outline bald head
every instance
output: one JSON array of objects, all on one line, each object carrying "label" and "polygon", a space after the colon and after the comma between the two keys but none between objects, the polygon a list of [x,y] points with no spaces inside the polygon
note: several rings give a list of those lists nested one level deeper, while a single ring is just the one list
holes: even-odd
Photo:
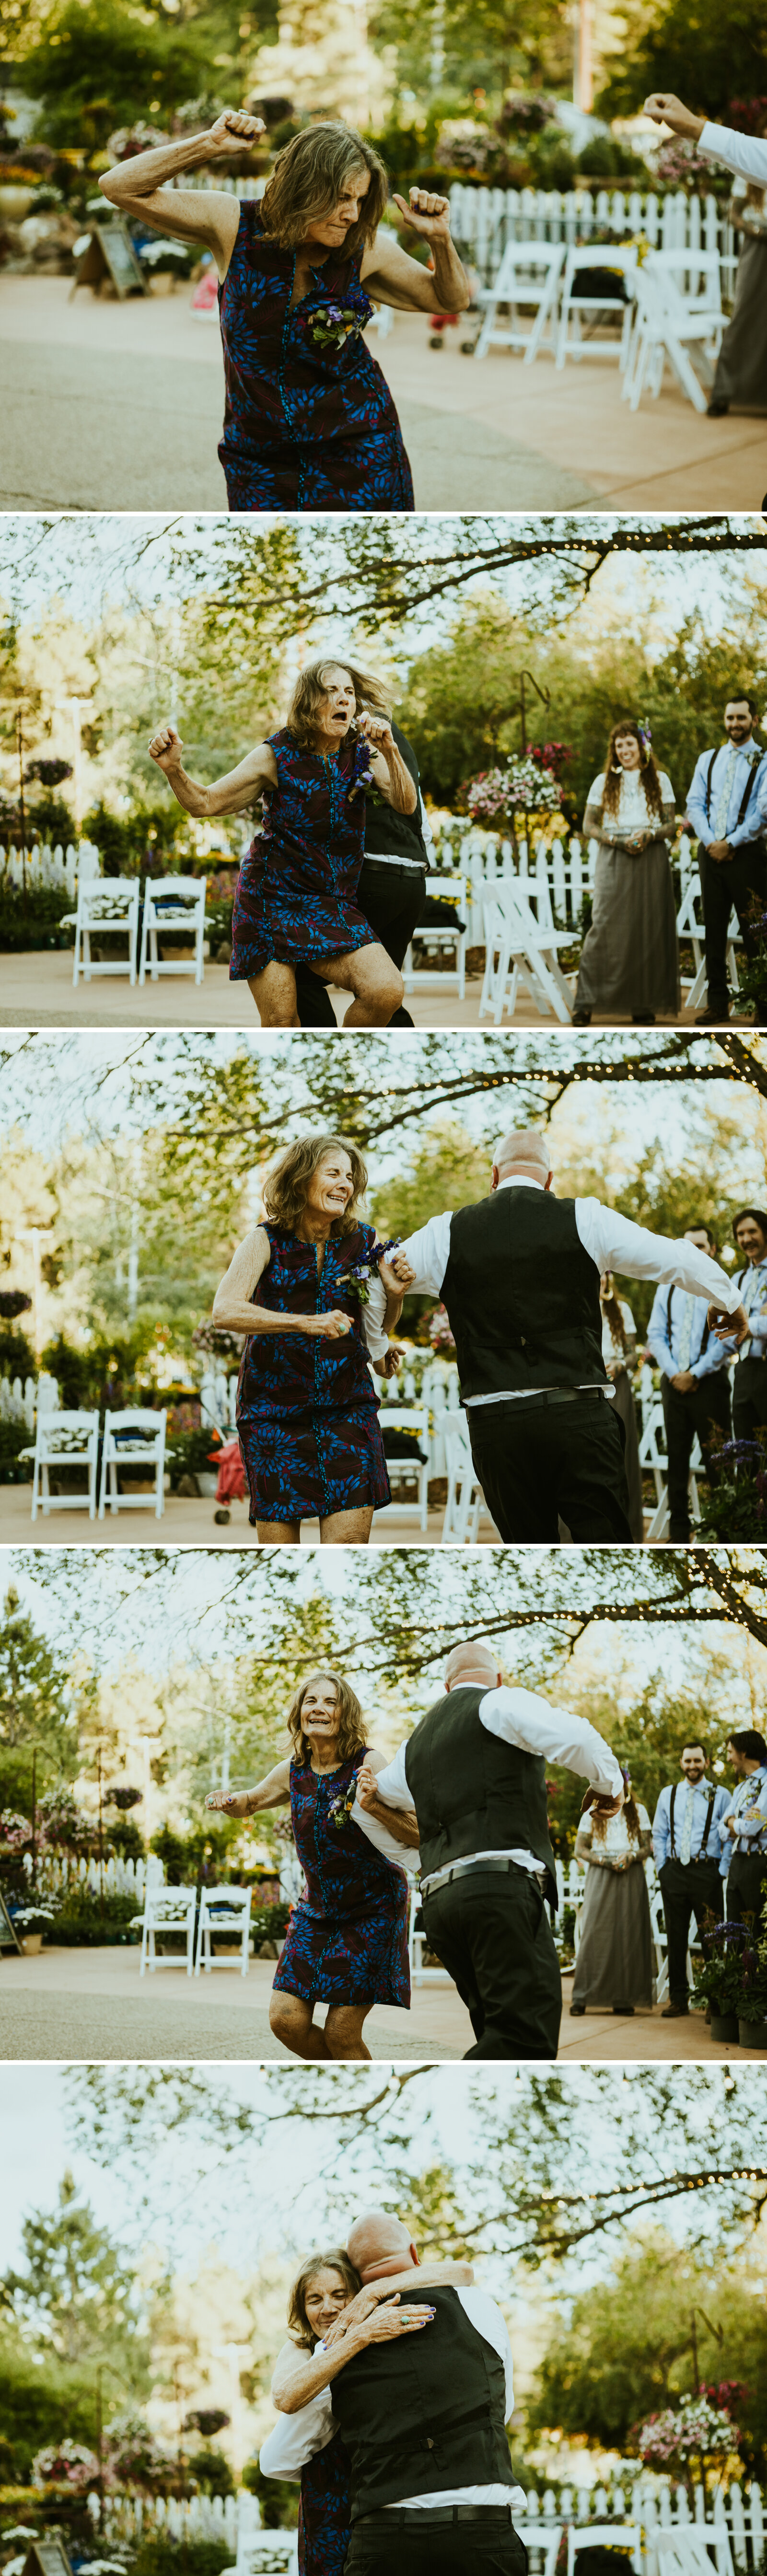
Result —
[{"label": "bald head", "polygon": [[395,2274],[411,2265],[418,2265],[418,2255],[406,2224],[390,2214],[376,2209],[363,2214],[353,2225],[347,2241],[347,2254],[363,2281]]},{"label": "bald head", "polygon": [[444,1678],[446,1690],[463,1685],[479,1686],[487,1690],[494,1688],[501,1680],[501,1675],[491,1650],[480,1643],[460,1645],[453,1649],[445,1665]]},{"label": "bald head", "polygon": [[503,1137],[496,1148],[493,1165],[493,1186],[497,1187],[500,1181],[513,1177],[533,1179],[546,1187],[551,1171],[551,1159],[549,1147],[540,1130],[530,1128],[522,1131],[511,1130]]}]

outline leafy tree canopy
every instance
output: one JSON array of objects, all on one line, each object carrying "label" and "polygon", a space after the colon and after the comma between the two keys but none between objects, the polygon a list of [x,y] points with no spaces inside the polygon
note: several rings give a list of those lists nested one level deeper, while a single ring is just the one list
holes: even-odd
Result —
[{"label": "leafy tree canopy", "polygon": [[762,93],[764,60],[767,49],[767,8],[764,0],[729,0],[725,12],[712,0],[670,0],[670,6],[657,8],[638,38],[617,55],[597,104],[599,111],[610,116],[635,111],[650,91],[675,92],[715,122],[727,122],[728,103],[736,98],[747,100]]},{"label": "leafy tree canopy", "polygon": [[645,2417],[686,2394],[696,2394],[701,2382],[738,2382],[747,2392],[737,2418],[745,2430],[744,2459],[752,2474],[763,2475],[767,2437],[767,2315],[743,2265],[712,2270],[711,2258],[692,2243],[683,2246],[659,2229],[631,2239],[615,2256],[608,2277],[590,2284],[567,2313],[560,2312],[526,2409],[528,2433],[551,2426],[607,2449],[626,2453],[632,2428]]},{"label": "leafy tree canopy", "polygon": [[147,2352],[137,2324],[134,2276],[121,2261],[108,2230],[98,2226],[88,2205],[79,2201],[72,2175],[66,2172],[59,2188],[59,2207],[52,2215],[38,2210],[23,2222],[22,2238],[27,2263],[24,2271],[7,2270],[2,2282],[2,2300],[24,2330],[33,2349],[43,2352],[49,2349],[68,2367],[110,2359],[132,2386],[143,2380]]},{"label": "leafy tree canopy", "polygon": [[74,1701],[66,1661],[52,1650],[27,1613],[21,1609],[15,1586],[9,1585],[0,1613],[0,1776],[8,1758],[31,1789],[32,1749],[38,1747],[38,1795],[59,1778],[74,1776],[77,1742]]}]

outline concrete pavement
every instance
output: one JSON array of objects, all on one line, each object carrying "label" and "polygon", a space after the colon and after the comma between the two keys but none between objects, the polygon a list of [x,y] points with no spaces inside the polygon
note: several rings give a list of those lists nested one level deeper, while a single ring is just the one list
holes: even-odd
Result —
[{"label": "concrete pavement", "polygon": [[[33,1029],[53,1027],[124,1028],[258,1028],[259,1018],[246,984],[230,982],[227,967],[207,962],[203,986],[196,987],[191,976],[175,976],[131,988],[128,978],[99,978],[73,986],[71,950],[0,953],[0,1026]],[[491,1027],[487,1018],[480,1023],[481,978],[467,978],[464,1002],[459,1001],[453,982],[437,978],[405,998],[415,1027],[425,1029]],[[553,1018],[536,1005],[528,989],[522,984],[513,1017],[505,1016],[503,1027],[553,1029]],[[632,1027],[629,1018],[593,1012],[592,1027]],[[659,1017],[657,1026],[693,1026],[696,1014],[683,1006],[678,1019]],[[330,988],[338,1026],[342,1024],[350,997]]]},{"label": "concrete pavement", "polygon": [[[247,1503],[234,1501],[229,1525],[216,1524],[214,1499],[166,1495],[164,1515],[157,1522],[151,1495],[146,1496],[146,1512],[126,1511],[91,1521],[86,1511],[55,1506],[46,1518],[39,1507],[37,1520],[31,1523],[31,1483],[19,1486],[0,1484],[0,1545],[34,1545],[152,1546],[205,1545],[257,1548],[259,1541],[249,1523]],[[444,1507],[429,1511],[427,1533],[421,1531],[417,1514],[393,1507],[374,1516],[371,1545],[431,1547],[441,1543]],[[487,1514],[480,1521],[480,1543],[500,1545],[499,1535]],[[320,1545],[319,1521],[302,1522],[302,1545]]]}]

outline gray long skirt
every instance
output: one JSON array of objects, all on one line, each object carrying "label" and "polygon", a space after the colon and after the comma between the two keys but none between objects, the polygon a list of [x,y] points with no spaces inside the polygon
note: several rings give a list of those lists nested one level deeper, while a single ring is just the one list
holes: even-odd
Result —
[{"label": "gray long skirt", "polygon": [[591,1865],[588,1869],[572,2001],[589,2009],[610,2008],[613,2004],[652,2006],[652,1964],[650,1915],[644,1867],[638,1860],[625,1873]]},{"label": "gray long skirt", "polygon": [[641,855],[631,858],[621,844],[601,843],[596,859],[592,924],[585,939],[578,976],[576,1006],[621,1014],[679,1015],[680,989],[674,889],[665,840],[652,841]]},{"label": "gray long skirt", "polygon": [[733,314],[724,333],[710,398],[767,409],[767,238],[746,239],[739,258]]}]

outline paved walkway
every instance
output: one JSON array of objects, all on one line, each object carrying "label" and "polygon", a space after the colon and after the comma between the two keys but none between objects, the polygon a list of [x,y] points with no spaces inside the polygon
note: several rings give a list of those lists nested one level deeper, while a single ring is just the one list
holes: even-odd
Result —
[{"label": "paved walkway", "polygon": [[[389,338],[370,341],[394,392],[412,465],[417,509],[577,510],[600,501],[621,509],[759,509],[767,480],[767,425],[762,417],[735,413],[715,422],[695,413],[668,375],[658,402],[646,400],[633,416],[622,403],[616,362],[587,358],[558,375],[548,354],[527,370],[520,355],[498,351],[479,364],[460,354],[458,330],[438,352],[428,347],[428,324],[422,316],[398,315]],[[221,350],[216,324],[194,319],[187,288],[166,296],[104,304],[83,289],[70,304],[68,279],[9,276],[0,281],[0,335],[5,391],[3,509],[225,510],[227,497],[216,451],[223,410]]]},{"label": "paved walkway", "polygon": [[[3,1956],[0,1965],[0,2056],[7,2059],[76,2060],[289,2060],[269,2029],[268,2014],[274,1967],[268,1960],[254,1960],[244,1980],[236,1963],[216,1966],[210,1977],[188,1979],[182,1962],[165,1962],[140,1982],[138,1947],[88,1950],[45,1948],[36,1960]],[[561,2062],[718,2062],[748,2058],[753,2052],[713,2044],[702,2015],[665,2024],[658,2010],[629,2019],[602,2014],[571,2022],[566,2014],[572,1980],[563,1980],[565,2004],[559,2055]],[[473,2043],[470,2021],[453,1985],[414,1987],[411,2010],[375,2007],[366,2024],[366,2040],[374,2060],[457,2061]]]},{"label": "paved walkway", "polygon": [[[203,986],[196,987],[191,976],[177,976],[131,988],[128,979],[99,978],[73,986],[71,951],[0,954],[0,1026],[34,1029],[54,1026],[104,1028],[224,1027],[253,1029],[260,1023],[246,984],[230,982],[226,966],[206,964]],[[481,978],[467,978],[465,1001],[460,1003],[453,984],[438,979],[406,998],[416,1028],[492,1027],[487,1017],[480,1023]],[[554,1028],[553,1016],[537,1007],[523,987],[513,1017],[505,1016],[503,1028]],[[593,1012],[592,1027],[632,1027],[629,1018]],[[659,1019],[658,1026],[694,1026],[696,1014],[683,1007],[678,1020]],[[348,1005],[348,996],[331,989],[337,1022],[341,1024]]]},{"label": "paved walkway", "polygon": [[[86,1511],[56,1506],[46,1518],[39,1507],[36,1522],[31,1522],[31,1484],[20,1486],[0,1484],[0,1545],[104,1545],[173,1546],[179,1545],[258,1546],[255,1531],[250,1527],[246,1502],[233,1502],[229,1525],[215,1523],[215,1500],[167,1495],[162,1520],[156,1520],[151,1496],[146,1496],[146,1512],[131,1510],[91,1521]],[[382,1546],[440,1545],[445,1507],[429,1511],[427,1533],[421,1531],[417,1513],[393,1508],[374,1517],[371,1544]],[[319,1521],[302,1523],[302,1545],[317,1546],[320,1542]],[[482,1543],[501,1544],[494,1525],[486,1515],[479,1524]]]}]

